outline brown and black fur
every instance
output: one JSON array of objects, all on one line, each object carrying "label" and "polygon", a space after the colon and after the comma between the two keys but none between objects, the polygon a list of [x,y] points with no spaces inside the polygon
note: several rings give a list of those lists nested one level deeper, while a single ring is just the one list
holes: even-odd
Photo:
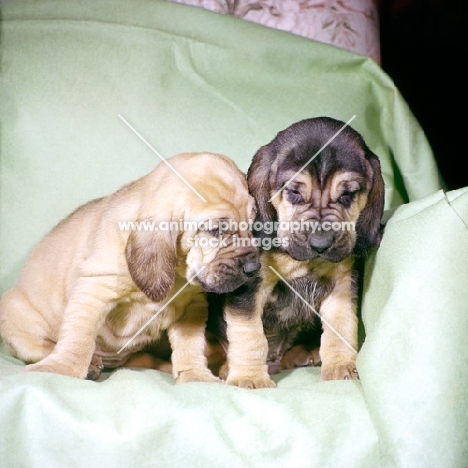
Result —
[{"label": "brown and black fur", "polygon": [[[272,232],[257,230],[255,234],[259,239],[278,239],[282,245],[263,251],[261,260],[262,266],[257,282],[241,288],[227,295],[210,295],[210,309],[214,311],[224,306],[224,322],[212,319],[220,314],[210,315],[209,328],[220,337],[227,351],[227,365],[223,373],[230,376],[232,360],[236,369],[236,379],[242,379],[242,365],[250,375],[261,363],[261,356],[266,358],[270,374],[290,367],[321,364],[321,376],[323,380],[359,378],[356,368],[357,340],[357,280],[355,260],[364,256],[371,249],[379,245],[383,231],[381,220],[384,204],[384,185],[378,157],[369,149],[361,135],[343,122],[327,117],[304,119],[282,131],[269,143],[257,150],[247,174],[249,190],[256,200],[258,210],[257,222],[305,221],[317,223],[321,226],[326,222],[355,222],[355,230],[345,231],[299,229],[293,233],[280,227]],[[230,323],[243,324],[248,335],[244,338],[238,333],[229,335]],[[266,342],[259,335],[262,331],[266,337]],[[258,329],[260,316],[263,330]],[[256,339],[257,347],[251,345]]]}]

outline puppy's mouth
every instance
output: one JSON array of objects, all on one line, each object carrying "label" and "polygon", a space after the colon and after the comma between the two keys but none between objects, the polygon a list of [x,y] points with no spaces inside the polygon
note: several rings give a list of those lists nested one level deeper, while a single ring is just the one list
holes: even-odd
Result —
[{"label": "puppy's mouth", "polygon": [[338,263],[342,261],[351,254],[352,248],[346,245],[341,245],[338,242],[334,244],[325,246],[319,245],[315,245],[309,241],[310,242],[294,242],[293,240],[285,250],[294,260],[301,261],[305,261],[320,258],[334,263]]},{"label": "puppy's mouth", "polygon": [[329,261],[333,263],[338,263],[345,259],[349,255],[340,255],[335,252],[331,251],[331,252],[318,253],[310,249],[308,252],[288,252],[289,254],[294,260],[303,261],[311,260],[315,258],[320,258]]},{"label": "puppy's mouth", "polygon": [[211,292],[221,294],[231,292],[246,284],[256,280],[257,274],[260,269],[260,264],[258,260],[245,263],[239,268],[235,270],[220,268],[215,271],[204,271],[199,274],[196,279],[206,292]]},{"label": "puppy's mouth", "polygon": [[224,280],[217,281],[212,281],[197,277],[197,280],[206,292],[210,292],[220,294],[229,293],[237,289],[247,283],[253,280],[253,278],[245,276],[240,275],[235,278],[231,277]]}]

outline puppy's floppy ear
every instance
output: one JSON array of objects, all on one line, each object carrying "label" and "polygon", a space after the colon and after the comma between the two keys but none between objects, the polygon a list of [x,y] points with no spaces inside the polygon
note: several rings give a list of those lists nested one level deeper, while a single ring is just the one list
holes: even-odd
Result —
[{"label": "puppy's floppy ear", "polygon": [[277,217],[275,208],[269,200],[271,197],[271,172],[274,155],[274,148],[271,143],[261,147],[254,156],[247,173],[247,179],[249,190],[252,195],[255,199],[257,204],[257,219],[263,223],[271,221],[276,221]]},{"label": "puppy's floppy ear", "polygon": [[128,268],[131,276],[136,285],[152,300],[156,302],[162,301],[167,295],[175,282],[177,258],[177,234],[168,230],[166,231],[132,231],[127,241],[125,252]]},{"label": "puppy's floppy ear", "polygon": [[357,256],[362,256],[370,249],[379,245],[382,237],[383,229],[381,222],[384,206],[384,199],[385,195],[384,186],[384,181],[381,172],[380,162],[378,158],[373,152],[366,148],[366,158],[370,165],[372,170],[372,186],[368,196],[367,203],[360,215],[356,225],[357,239],[354,254]]}]

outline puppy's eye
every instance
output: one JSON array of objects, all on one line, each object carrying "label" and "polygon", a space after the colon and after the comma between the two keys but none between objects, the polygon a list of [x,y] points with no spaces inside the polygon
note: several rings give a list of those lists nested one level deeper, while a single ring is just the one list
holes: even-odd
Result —
[{"label": "puppy's eye", "polygon": [[289,189],[288,187],[287,192],[287,196],[289,201],[293,204],[297,204],[302,202],[302,197],[299,191],[294,189]]},{"label": "puppy's eye", "polygon": [[342,205],[346,207],[349,207],[354,199],[356,194],[356,192],[345,191],[338,199],[338,202]]}]

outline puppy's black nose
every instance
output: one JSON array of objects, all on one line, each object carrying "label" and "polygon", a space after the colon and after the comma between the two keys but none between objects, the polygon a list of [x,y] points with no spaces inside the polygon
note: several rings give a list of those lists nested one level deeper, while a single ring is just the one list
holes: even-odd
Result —
[{"label": "puppy's black nose", "polygon": [[312,249],[318,253],[322,253],[330,248],[334,241],[335,236],[333,231],[319,231],[312,235],[309,239],[309,244]]},{"label": "puppy's black nose", "polygon": [[260,267],[261,266],[259,262],[249,262],[244,264],[242,268],[244,273],[249,277],[253,276],[259,271]]}]

